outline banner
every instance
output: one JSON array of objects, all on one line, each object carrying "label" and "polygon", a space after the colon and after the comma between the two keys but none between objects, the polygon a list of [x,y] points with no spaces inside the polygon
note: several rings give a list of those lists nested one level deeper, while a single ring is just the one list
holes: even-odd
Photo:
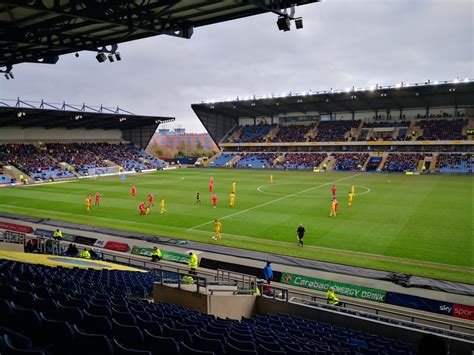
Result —
[{"label": "banner", "polygon": [[326,292],[330,287],[334,287],[336,295],[347,296],[362,299],[384,303],[386,302],[386,291],[337,282],[298,275],[286,273],[282,273],[280,282],[286,284],[302,287],[314,290]]},{"label": "banner", "polygon": [[0,229],[3,229],[13,231],[15,232],[28,234],[33,232],[33,228],[29,226],[25,226],[11,223],[4,222],[0,222]]},{"label": "banner", "polygon": [[474,320],[474,307],[466,305],[454,304],[453,309],[453,313],[451,314],[455,317],[467,319],[472,320]]},{"label": "banner", "polygon": [[107,241],[104,246],[105,250],[106,249],[123,252],[127,252],[129,249],[129,245],[125,243],[116,242],[112,241]]},{"label": "banner", "polygon": [[387,303],[398,306],[406,307],[429,312],[442,314],[447,315],[451,315],[453,310],[453,304],[449,302],[445,302],[426,298],[417,296],[413,296],[394,292],[387,292]]},{"label": "banner", "polygon": [[[187,264],[189,261],[189,255],[174,252],[161,250],[162,256],[162,260],[170,261],[180,263]],[[134,245],[132,249],[131,253],[135,255],[147,256],[151,257],[152,253],[152,248],[141,247],[136,245]]]},{"label": "banner", "polygon": [[[81,244],[83,244],[92,246],[97,240],[98,239],[86,237],[80,236],[74,236],[74,242]],[[63,235],[63,239],[65,240],[69,240],[70,239],[66,239],[66,237],[64,233]]]}]

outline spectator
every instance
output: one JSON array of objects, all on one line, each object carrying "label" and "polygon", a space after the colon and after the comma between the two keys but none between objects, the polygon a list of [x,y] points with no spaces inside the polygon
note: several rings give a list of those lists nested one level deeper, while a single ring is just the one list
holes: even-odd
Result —
[{"label": "spectator", "polygon": [[87,259],[91,259],[91,255],[89,251],[87,249],[83,249],[83,250],[80,255],[80,258]]},{"label": "spectator", "polygon": [[338,298],[336,297],[334,287],[330,287],[327,292],[326,294],[327,304],[336,306],[340,306],[341,304]]},{"label": "spectator", "polygon": [[62,232],[59,228],[53,233],[53,239],[58,240],[62,240],[63,237]]},{"label": "spectator", "polygon": [[97,259],[97,255],[95,251],[93,249],[89,249],[90,259],[96,260]]},{"label": "spectator", "polygon": [[160,261],[162,256],[160,249],[159,249],[155,246],[152,251],[152,262]]},{"label": "spectator", "polygon": [[266,265],[263,270],[264,278],[266,280],[267,284],[270,284],[273,279],[273,272],[271,264],[271,262],[267,262]]},{"label": "spectator", "polygon": [[198,256],[194,253],[191,250],[189,253],[189,260],[188,264],[189,272],[191,275],[197,275],[198,261]]}]

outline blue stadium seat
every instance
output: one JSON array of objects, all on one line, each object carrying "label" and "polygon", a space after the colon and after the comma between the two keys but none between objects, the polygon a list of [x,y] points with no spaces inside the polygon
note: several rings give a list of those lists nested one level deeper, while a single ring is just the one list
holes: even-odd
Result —
[{"label": "blue stadium seat", "polygon": [[39,350],[23,349],[16,348],[12,343],[8,335],[4,335],[3,338],[3,343],[5,347],[5,354],[8,355],[45,355],[47,354],[43,351]]},{"label": "blue stadium seat", "polygon": [[211,351],[201,351],[190,347],[183,342],[181,342],[180,345],[180,354],[185,355],[218,355],[218,353],[215,353]]},{"label": "blue stadium seat", "polygon": [[24,308],[34,309],[35,308],[36,296],[32,293],[28,291],[21,291],[17,290],[13,299],[14,303]]},{"label": "blue stadium seat", "polygon": [[112,336],[112,323],[108,317],[103,316],[99,316],[93,315],[86,311],[83,311],[84,319],[81,328],[85,333],[94,334],[103,334],[107,336]]},{"label": "blue stadium seat", "polygon": [[203,337],[203,338],[220,340],[224,345],[226,342],[226,336],[225,336],[221,333],[215,333],[204,330],[200,330],[199,333],[199,335]]},{"label": "blue stadium seat", "polygon": [[76,325],[73,325],[74,337],[74,342],[72,351],[73,355],[84,355],[84,353],[94,353],[98,355],[113,355],[113,346],[111,342],[105,335],[93,334],[87,334],[82,332],[78,329]]},{"label": "blue stadium seat", "polygon": [[132,313],[128,312],[122,312],[118,311],[113,308],[112,309],[112,318],[116,320],[119,323],[125,325],[133,326],[137,324],[136,318],[135,317]]},{"label": "blue stadium seat", "polygon": [[91,301],[89,308],[89,313],[93,315],[100,316],[104,316],[110,318],[112,318],[112,312],[108,305],[99,305]]},{"label": "blue stadium seat", "polygon": [[267,342],[263,341],[260,339],[258,339],[257,344],[258,342],[259,353],[263,351],[265,353],[269,351],[273,351],[278,352],[282,350],[282,348],[279,343],[275,342]]},{"label": "blue stadium seat", "polygon": [[189,345],[193,345],[192,337],[188,331],[183,329],[176,329],[172,328],[165,324],[164,326],[163,324],[163,335],[167,337],[171,337],[177,341],[177,342],[181,342],[182,341]]},{"label": "blue stadium seat", "polygon": [[145,338],[145,345],[147,350],[151,351],[153,355],[170,354],[179,354],[180,352],[179,346],[177,342],[171,337],[163,337],[157,336],[150,334],[148,330],[144,330]]},{"label": "blue stadium seat", "polygon": [[[0,327],[0,338],[3,339],[3,336],[6,335],[8,336],[10,340],[14,347],[22,349],[27,349],[31,348],[33,343],[31,339],[30,338],[20,334],[8,328]],[[0,350],[1,352],[1,347]]]},{"label": "blue stadium seat", "polygon": [[11,318],[9,326],[14,330],[18,332],[35,340],[39,335],[37,331],[41,326],[41,319],[39,315],[35,310],[31,309],[27,309],[19,308],[14,305],[13,304]]},{"label": "blue stadium seat", "polygon": [[113,344],[114,351],[114,355],[152,355],[152,353],[148,351],[144,350],[141,350],[129,349],[125,347],[118,343],[116,339],[114,339]]},{"label": "blue stadium seat", "polygon": [[255,345],[253,341],[249,341],[237,339],[229,335],[227,339],[228,344],[230,344],[243,350],[255,351]]},{"label": "blue stadium seat", "polygon": [[193,348],[194,348],[201,351],[210,351],[215,353],[216,354],[224,354],[225,352],[223,344],[220,340],[206,338],[198,335],[194,335],[193,338]]},{"label": "blue stadium seat", "polygon": [[136,326],[129,326],[118,323],[115,319],[112,319],[112,323],[113,335],[116,340],[123,346],[127,348],[140,350],[144,350],[144,336],[142,330]]},{"label": "blue stadium seat", "polygon": [[151,334],[156,335],[162,335],[163,331],[162,327],[160,325],[157,321],[150,321],[142,319],[140,315],[136,317],[137,322],[137,326],[138,326],[143,330],[149,330]]},{"label": "blue stadium seat", "polygon": [[54,316],[58,311],[59,308],[57,304],[53,299],[47,298],[36,298],[35,310],[42,313],[46,315],[50,315]]},{"label": "blue stadium seat", "polygon": [[69,322],[70,324],[74,324],[80,326],[82,325],[84,317],[82,310],[77,307],[71,307],[63,306],[59,301],[58,303],[58,308],[59,306],[58,312],[56,316],[56,320],[60,320]]},{"label": "blue stadium seat", "polygon": [[253,350],[248,350],[239,348],[238,346],[227,343],[226,346],[226,354],[229,355],[258,355],[257,351]]},{"label": "blue stadium seat", "polygon": [[56,354],[68,354],[71,350],[74,339],[74,333],[72,328],[70,324],[66,322],[62,321],[56,321],[47,319],[41,312],[40,314],[42,325],[38,331],[40,334],[38,341],[41,347],[48,351],[52,352]]}]

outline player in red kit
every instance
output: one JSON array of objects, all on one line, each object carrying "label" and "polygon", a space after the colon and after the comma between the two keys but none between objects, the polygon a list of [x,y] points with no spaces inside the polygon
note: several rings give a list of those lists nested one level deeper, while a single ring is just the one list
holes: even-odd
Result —
[{"label": "player in red kit", "polygon": [[214,193],[212,197],[212,202],[213,208],[216,208],[217,204],[217,195]]},{"label": "player in red kit", "polygon": [[212,193],[213,192],[214,180],[212,176],[210,177],[209,186],[209,191]]},{"label": "player in red kit", "polygon": [[331,191],[332,189],[332,195],[335,196],[336,196],[336,185],[333,185]]},{"label": "player in red kit", "polygon": [[149,208],[147,208],[144,202],[141,202],[139,205],[140,214],[143,215],[144,215],[148,214],[149,210]]},{"label": "player in red kit", "polygon": [[134,185],[132,185],[131,190],[132,197],[135,198],[136,196],[136,189]]},{"label": "player in red kit", "polygon": [[96,192],[95,195],[95,205],[99,206],[100,205],[100,201],[101,195],[99,192]]},{"label": "player in red kit", "polygon": [[149,203],[149,207],[152,206],[150,207],[154,207],[154,197],[152,193],[149,193],[148,196]]}]

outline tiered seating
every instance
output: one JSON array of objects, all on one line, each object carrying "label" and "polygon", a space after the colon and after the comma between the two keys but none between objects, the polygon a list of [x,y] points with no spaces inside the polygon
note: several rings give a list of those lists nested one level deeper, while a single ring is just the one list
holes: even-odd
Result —
[{"label": "tiered seating", "polygon": [[65,162],[74,167],[76,171],[81,175],[87,175],[90,168],[91,169],[106,168],[105,163],[103,163],[101,158],[96,155],[91,148],[93,147],[94,143],[49,143],[45,145],[48,153],[60,162]]},{"label": "tiered seating", "polygon": [[376,128],[381,127],[379,128],[386,127],[392,127],[396,128],[401,127],[409,127],[410,125],[410,121],[373,121],[375,122],[370,122],[364,123],[363,128]]},{"label": "tiered seating", "polygon": [[346,133],[353,128],[357,128],[360,124],[360,120],[342,120],[340,121],[321,121],[318,127],[318,132],[316,138],[312,140],[321,142],[342,141],[348,140],[345,137]]},{"label": "tiered seating", "polygon": [[57,162],[48,155],[47,152],[39,150],[34,146],[30,144],[8,144],[4,145],[0,145],[0,162],[5,165],[10,164],[22,171],[36,180],[62,179],[69,178],[73,178],[74,174],[59,167]]},{"label": "tiered seating", "polygon": [[284,157],[284,162],[283,164],[285,168],[290,169],[297,169],[301,170],[306,169],[312,169],[319,166],[327,156],[327,153],[287,153]]},{"label": "tiered seating", "polygon": [[419,122],[420,129],[423,129],[423,134],[416,139],[419,140],[457,140],[466,139],[466,136],[463,136],[462,129],[467,125],[468,121],[465,119],[454,119],[450,120],[444,119],[439,119],[437,120],[424,120]]},{"label": "tiered seating", "polygon": [[167,163],[164,161],[155,157],[143,150],[139,150],[139,156],[146,160],[146,162],[150,164],[152,168],[158,169],[159,168],[163,168],[167,166]]},{"label": "tiered seating", "polygon": [[333,153],[332,155],[336,160],[334,167],[334,169],[339,170],[349,171],[356,170],[360,170],[370,155],[367,153]]},{"label": "tiered seating", "polygon": [[271,140],[271,142],[303,142],[307,140],[307,136],[310,130],[316,126],[313,124],[311,125],[298,125],[280,126],[275,136]]},{"label": "tiered seating", "polygon": [[17,181],[9,176],[2,174],[0,174],[0,184],[9,184],[14,183]]},{"label": "tiered seating", "polygon": [[251,125],[243,126],[241,130],[241,134],[240,139],[237,143],[254,142],[263,142],[265,137],[269,132],[272,129],[276,127],[276,125],[267,125]]},{"label": "tiered seating", "polygon": [[392,172],[396,172],[413,171],[417,168],[419,160],[423,159],[425,155],[418,153],[407,153],[403,154],[399,153],[390,153],[382,169],[383,171]]},{"label": "tiered seating", "polygon": [[224,166],[236,156],[235,154],[226,154],[224,153],[218,157],[213,161],[206,166],[210,167],[220,167]]},{"label": "tiered seating", "polygon": [[474,173],[474,162],[472,158],[469,154],[439,154],[438,158],[437,163],[436,171],[443,173]]},{"label": "tiered seating", "polygon": [[250,153],[243,156],[236,165],[237,167],[242,168],[269,168],[273,166],[273,161],[277,158],[279,154],[275,153],[256,153],[254,154]]}]

